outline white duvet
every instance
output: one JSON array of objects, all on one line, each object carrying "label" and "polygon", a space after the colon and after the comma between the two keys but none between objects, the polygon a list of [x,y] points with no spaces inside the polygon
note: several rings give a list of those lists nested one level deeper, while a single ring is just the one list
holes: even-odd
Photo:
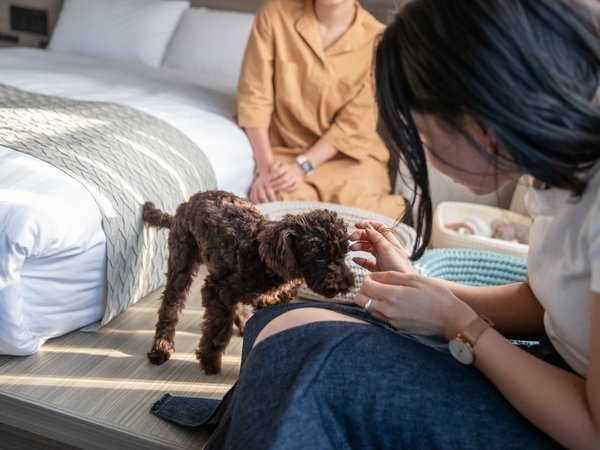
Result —
[{"label": "white duvet", "polygon": [[[101,224],[101,217],[95,202],[84,187],[59,170],[35,158],[5,147],[0,147],[0,354],[22,355],[34,353],[48,339],[98,321],[103,316],[105,301],[106,259],[106,241]],[[101,101],[125,104],[164,120],[179,129],[200,147],[212,164],[219,188],[244,196],[251,181],[253,166],[252,152],[246,137],[233,120],[235,96],[220,94],[203,88],[200,80],[187,80],[164,69],[129,67],[35,49],[11,48],[0,50],[0,83],[39,93],[83,100]]]}]

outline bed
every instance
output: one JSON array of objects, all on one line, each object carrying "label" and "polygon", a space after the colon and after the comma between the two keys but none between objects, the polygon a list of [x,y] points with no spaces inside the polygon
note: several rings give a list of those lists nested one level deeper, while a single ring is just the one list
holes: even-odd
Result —
[{"label": "bed", "polygon": [[[47,339],[81,328],[93,330],[108,323],[134,303],[163,284],[166,258],[165,234],[144,229],[141,219],[141,204],[148,199],[169,211],[196,191],[217,188],[245,196],[252,177],[253,165],[252,152],[245,135],[234,122],[236,73],[252,21],[251,13],[225,13],[193,8],[183,1],[136,0],[110,1],[112,12],[86,11],[91,2],[67,0],[48,49],[0,48],[0,327],[0,354],[21,355],[34,354]],[[236,32],[218,46],[201,35],[220,25],[218,20],[237,21]],[[145,2],[143,11],[139,11],[139,2]],[[162,30],[148,26],[152,22]]]}]

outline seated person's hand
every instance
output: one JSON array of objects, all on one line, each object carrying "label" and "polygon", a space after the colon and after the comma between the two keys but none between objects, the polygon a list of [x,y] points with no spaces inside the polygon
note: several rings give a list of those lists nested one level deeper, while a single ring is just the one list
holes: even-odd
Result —
[{"label": "seated person's hand", "polygon": [[295,163],[286,163],[276,162],[271,167],[269,172],[271,181],[271,188],[276,192],[292,192],[298,189],[304,180],[304,174],[301,168]]},{"label": "seated person's hand", "polygon": [[263,203],[276,200],[276,191],[272,188],[270,171],[268,172],[258,174],[253,181],[249,191],[249,200],[253,203]]},{"label": "seated person's hand", "polygon": [[396,271],[406,273],[416,273],[405,251],[396,238],[394,234],[388,227],[377,221],[364,221],[355,223],[356,231],[347,237],[350,241],[354,241],[348,248],[352,251],[363,251],[371,253],[375,258],[375,263],[367,258],[357,257],[353,258],[353,261],[360,266],[372,272],[389,271]]},{"label": "seated person's hand", "polygon": [[409,274],[390,271],[374,273],[365,278],[357,295],[355,301],[358,305],[364,308],[367,302],[372,299],[369,309],[370,314],[407,334],[444,336],[448,340],[468,324],[477,315],[472,309],[453,294],[450,289],[437,279],[415,274]]}]

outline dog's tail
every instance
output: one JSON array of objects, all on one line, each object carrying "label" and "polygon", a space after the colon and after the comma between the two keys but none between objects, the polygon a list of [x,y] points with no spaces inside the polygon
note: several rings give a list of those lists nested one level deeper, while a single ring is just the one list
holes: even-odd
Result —
[{"label": "dog's tail", "polygon": [[151,202],[146,202],[143,206],[143,212],[142,217],[145,223],[150,226],[161,228],[170,228],[173,220],[173,216],[163,212],[159,209]]}]

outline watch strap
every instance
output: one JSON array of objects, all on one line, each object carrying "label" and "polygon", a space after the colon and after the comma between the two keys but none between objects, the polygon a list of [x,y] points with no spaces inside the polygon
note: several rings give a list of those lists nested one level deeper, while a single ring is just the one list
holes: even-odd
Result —
[{"label": "watch strap", "polygon": [[458,333],[457,338],[458,338],[466,342],[473,348],[474,348],[476,342],[483,332],[488,328],[493,327],[493,323],[490,319],[483,315],[480,315],[468,324],[463,330]]}]

